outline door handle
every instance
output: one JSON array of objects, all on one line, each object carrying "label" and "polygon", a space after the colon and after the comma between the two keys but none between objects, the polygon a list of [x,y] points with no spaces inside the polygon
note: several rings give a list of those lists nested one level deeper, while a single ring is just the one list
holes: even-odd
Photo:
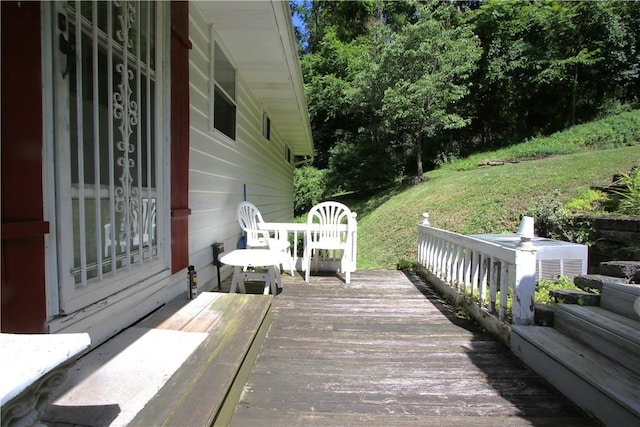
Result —
[{"label": "door handle", "polygon": [[70,72],[72,68],[75,63],[75,57],[76,51],[74,43],[70,43],[65,37],[63,33],[60,33],[59,38],[59,48],[62,53],[66,55],[66,61],[65,68],[61,77],[65,78]]},{"label": "door handle", "polygon": [[59,48],[60,52],[66,55],[66,61],[65,68],[62,75],[63,79],[70,73],[72,67],[75,63],[75,44],[68,41],[65,37],[68,30],[66,14],[62,13],[58,13],[58,28],[60,32],[59,37]]}]

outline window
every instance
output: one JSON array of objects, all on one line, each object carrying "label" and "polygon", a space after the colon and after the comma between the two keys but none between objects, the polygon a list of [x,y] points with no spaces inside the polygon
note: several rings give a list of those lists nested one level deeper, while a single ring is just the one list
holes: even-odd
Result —
[{"label": "window", "polygon": [[211,35],[213,49],[211,54],[213,63],[211,81],[213,81],[213,90],[211,106],[212,129],[214,129],[221,132],[234,141],[236,137],[236,70],[218,43],[214,40],[213,33],[211,29]]},{"label": "window", "polygon": [[266,113],[263,113],[262,122],[262,134],[265,139],[270,140],[271,129],[270,128],[270,119]]}]

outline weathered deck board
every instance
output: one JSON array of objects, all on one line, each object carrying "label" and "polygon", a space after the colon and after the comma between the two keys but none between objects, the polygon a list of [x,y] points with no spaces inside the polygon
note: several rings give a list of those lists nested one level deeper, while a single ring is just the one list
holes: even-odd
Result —
[{"label": "weathered deck board", "polygon": [[[271,301],[269,296],[229,295],[221,295],[213,304],[200,308],[196,301],[196,309],[189,306],[179,314],[175,314],[160,324],[161,329],[177,327],[186,331],[203,329],[208,332],[208,336],[128,425],[134,426],[159,426],[163,425],[180,426],[211,425],[224,403],[228,391],[232,386],[238,372],[260,331],[260,327],[267,315]],[[153,324],[156,320],[153,314],[140,324]]]},{"label": "weathered deck board", "polygon": [[271,303],[272,323],[230,422],[234,426],[313,425],[382,425],[386,426],[429,425],[537,425],[597,425],[554,389],[528,369],[503,345],[469,321],[457,317],[425,284],[398,271],[363,271],[353,274],[349,286],[337,278],[312,276],[311,285],[283,273],[284,289]]}]

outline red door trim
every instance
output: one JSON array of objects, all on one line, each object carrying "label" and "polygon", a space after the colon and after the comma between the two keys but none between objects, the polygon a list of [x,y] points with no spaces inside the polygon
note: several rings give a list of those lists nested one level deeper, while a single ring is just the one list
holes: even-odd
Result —
[{"label": "red door trim", "polygon": [[2,154],[1,167],[2,190],[1,311],[1,331],[6,332],[37,333],[46,331],[45,234],[49,232],[49,225],[43,218],[43,178],[42,171],[43,135],[41,55],[41,11],[40,2],[15,2],[1,1],[1,109],[2,113],[1,126]]},{"label": "red door trim", "polygon": [[4,223],[3,222],[1,231],[2,235],[2,240],[12,239],[41,236],[50,233],[49,221],[28,221],[30,222]]},{"label": "red door trim", "polygon": [[187,267],[189,263],[188,232],[188,219],[190,212],[188,205],[189,175],[189,50],[191,46],[188,36],[188,25],[189,21],[188,2],[184,1],[172,1],[171,6],[171,150],[171,249],[172,257],[171,264],[172,274]]}]

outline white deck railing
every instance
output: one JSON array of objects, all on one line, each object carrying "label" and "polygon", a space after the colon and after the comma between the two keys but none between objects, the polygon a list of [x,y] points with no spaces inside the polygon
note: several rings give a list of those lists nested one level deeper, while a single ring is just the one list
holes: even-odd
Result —
[{"label": "white deck railing", "polygon": [[509,322],[508,308],[511,307],[511,324],[533,324],[536,262],[536,252],[529,238],[523,236],[519,245],[514,249],[468,236],[432,227],[429,222],[429,215],[425,212],[423,221],[418,227],[418,247],[417,262],[435,279],[445,283],[478,306],[484,312],[489,312],[503,322]]}]

